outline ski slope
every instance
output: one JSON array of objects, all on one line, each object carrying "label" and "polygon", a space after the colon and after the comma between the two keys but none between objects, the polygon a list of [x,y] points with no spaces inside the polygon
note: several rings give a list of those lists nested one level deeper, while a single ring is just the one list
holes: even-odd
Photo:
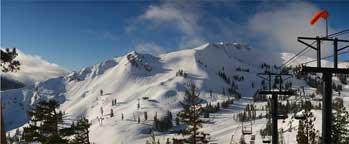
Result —
[{"label": "ski slope", "polygon": [[[234,43],[208,43],[196,48],[178,51],[160,55],[156,57],[148,54],[141,54],[134,51],[129,53],[124,56],[105,61],[69,74],[55,78],[19,89],[5,91],[1,92],[4,110],[6,131],[12,132],[26,124],[29,118],[26,112],[32,108],[38,101],[54,98],[61,104],[60,109],[66,112],[68,120],[75,120],[82,116],[86,116],[92,124],[90,130],[90,141],[99,144],[125,144],[144,143],[149,138],[153,115],[157,113],[159,118],[170,110],[174,115],[182,109],[179,102],[183,100],[186,83],[194,82],[200,90],[200,97],[206,102],[217,103],[229,97],[222,94],[222,90],[230,87],[216,74],[223,70],[229,77],[238,76],[244,76],[244,81],[235,81],[243,98],[220,112],[212,114],[208,124],[204,124],[203,130],[211,134],[212,142],[221,143],[229,143],[233,134],[233,140],[237,142],[241,135],[241,123],[233,120],[232,114],[243,110],[246,104],[252,103],[251,99],[262,81],[255,74],[265,71],[259,66],[263,63],[280,65],[283,61],[292,56],[292,54],[282,53],[274,53],[267,55],[262,55],[263,51],[240,44]],[[262,139],[259,134],[259,130],[265,127],[266,119],[255,120],[253,127],[253,132],[256,136],[256,143],[260,143]],[[179,137],[168,132],[155,132],[161,142],[165,142],[166,138]],[[289,143],[295,143],[295,132],[288,132],[284,135]],[[342,95],[349,105],[349,88],[347,84]],[[187,77],[176,76],[176,72],[181,69],[186,73]],[[294,80],[295,86],[307,85],[300,80]],[[287,128],[289,119],[284,122],[279,121],[281,127]],[[148,120],[144,122],[143,115],[144,111],[148,113]],[[249,69],[249,72],[237,71],[236,68]],[[321,112],[315,112],[317,119],[321,119]],[[142,121],[139,125],[136,120],[139,115]],[[114,117],[110,117],[110,109],[113,109]],[[111,101],[117,99],[117,104],[113,106]],[[136,108],[139,100],[141,109]],[[126,119],[121,120],[122,113]],[[264,103],[256,103],[258,107]],[[295,127],[299,122],[293,122]],[[257,86],[251,87],[252,82]],[[321,128],[320,122],[317,127]],[[129,60],[131,56],[133,63]],[[100,110],[103,109],[103,116]],[[345,66],[349,66],[346,62]]]}]

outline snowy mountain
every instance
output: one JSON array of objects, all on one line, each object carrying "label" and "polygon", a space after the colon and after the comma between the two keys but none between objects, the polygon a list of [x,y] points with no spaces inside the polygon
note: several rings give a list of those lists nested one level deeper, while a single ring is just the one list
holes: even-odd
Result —
[{"label": "snowy mountain", "polygon": [[[129,144],[134,143],[144,143],[149,137],[149,132],[153,120],[142,121],[139,125],[135,118],[139,116],[143,118],[143,113],[147,112],[150,119],[157,113],[160,117],[168,111],[176,113],[182,109],[179,102],[183,100],[186,84],[193,81],[200,90],[200,97],[204,103],[210,102],[215,103],[228,99],[228,90],[231,86],[218,74],[224,72],[237,86],[236,90],[241,94],[242,98],[227,109],[215,114],[209,119],[210,123],[204,125],[203,130],[209,133],[216,143],[229,143],[232,136],[237,142],[241,134],[241,124],[232,118],[232,113],[242,111],[246,104],[252,103],[251,99],[261,85],[261,79],[255,75],[265,70],[260,65],[264,63],[279,65],[293,54],[275,53],[266,55],[266,52],[236,43],[208,43],[197,48],[178,51],[160,55],[156,57],[148,54],[141,54],[134,51],[129,53],[124,56],[105,61],[69,74],[30,85],[23,88],[1,92],[4,110],[6,131],[12,131],[26,124],[29,118],[26,112],[38,101],[53,98],[59,101],[61,105],[60,109],[66,112],[69,118],[73,120],[85,115],[92,124],[90,131],[90,140],[98,144],[121,143]],[[263,139],[258,135],[260,129],[265,126],[266,120],[262,119],[254,121],[253,131],[258,139]],[[168,132],[156,132],[162,142],[175,135]],[[292,143],[295,139],[295,132],[285,133]],[[305,81],[294,79],[294,84],[300,86],[306,86]],[[344,97],[349,97],[349,86],[345,85]],[[181,69],[187,76],[179,76],[178,73]],[[109,113],[112,108],[115,116],[110,118]],[[112,100],[117,100],[117,104],[112,106]],[[281,128],[287,124],[280,121]],[[136,107],[140,101],[140,110]],[[121,120],[122,113],[126,119]],[[102,117],[104,122],[99,123]],[[252,82],[256,86],[251,86]]]}]

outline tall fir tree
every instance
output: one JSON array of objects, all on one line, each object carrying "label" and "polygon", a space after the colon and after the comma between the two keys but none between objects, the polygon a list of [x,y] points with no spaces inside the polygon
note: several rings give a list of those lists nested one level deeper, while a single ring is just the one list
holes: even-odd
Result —
[{"label": "tall fir tree", "polygon": [[348,144],[349,142],[349,113],[343,105],[340,106],[335,108],[335,112],[333,117],[332,130],[332,139],[333,143],[338,144]]},{"label": "tall fir tree", "polygon": [[91,125],[85,117],[81,117],[83,118],[79,119],[75,126],[71,126],[74,128],[74,134],[75,136],[71,143],[72,144],[90,144],[89,137],[89,128]]},{"label": "tall fir tree", "polygon": [[23,132],[23,139],[27,142],[39,142],[43,144],[58,143],[68,143],[68,139],[65,137],[69,134],[67,134],[69,128],[65,128],[59,127],[63,125],[63,113],[56,110],[59,106],[58,102],[54,100],[50,100],[46,101],[40,101],[33,110],[34,111],[29,112],[31,119],[28,126],[24,127]]},{"label": "tall fir tree", "polygon": [[[18,55],[18,54],[15,47],[11,50],[8,48],[4,49],[1,49],[0,52],[1,53],[0,60],[0,66],[2,70],[3,73],[11,72],[15,72],[18,70],[20,70],[20,62],[17,60],[15,60]],[[2,102],[2,97],[0,97],[0,121],[1,133],[0,131],[1,137],[1,144],[5,144],[6,142],[5,127],[4,123]]]},{"label": "tall fir tree", "polygon": [[191,83],[185,92],[185,96],[184,100],[181,104],[184,110],[181,112],[179,112],[177,117],[179,118],[181,122],[187,126],[187,128],[180,131],[179,130],[179,134],[182,134],[183,136],[187,136],[184,140],[184,142],[192,144],[203,143],[208,143],[207,137],[205,136],[209,135],[201,131],[199,131],[199,128],[201,128],[204,121],[200,118],[200,116],[203,112],[201,107],[199,95],[200,95],[199,91],[195,84]]}]

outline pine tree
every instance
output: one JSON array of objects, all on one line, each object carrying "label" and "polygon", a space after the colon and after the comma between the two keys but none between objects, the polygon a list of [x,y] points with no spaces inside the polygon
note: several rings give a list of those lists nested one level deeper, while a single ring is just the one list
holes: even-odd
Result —
[{"label": "pine tree", "polygon": [[51,100],[47,101],[40,101],[34,109],[28,114],[31,116],[31,120],[29,124],[29,126],[24,127],[23,135],[23,139],[27,142],[39,142],[44,144],[47,143],[47,144],[52,143],[66,143],[69,141],[64,137],[68,135],[64,133],[69,129],[67,128],[61,128],[58,126],[63,125],[63,113],[61,112],[56,111],[56,110],[59,106],[59,104],[54,100]]},{"label": "pine tree", "polygon": [[113,109],[111,109],[110,113],[110,117],[113,117],[114,116]]},{"label": "pine tree", "polygon": [[158,128],[159,130],[159,121],[157,117],[157,112],[156,112],[153,119],[153,129],[157,130]]},{"label": "pine tree", "polygon": [[318,133],[315,129],[314,127],[314,123],[316,118],[314,116],[312,112],[310,112],[310,108],[309,110],[305,110],[304,116],[305,114],[305,118],[304,120],[300,120],[299,123],[297,135],[297,143],[300,144],[317,144],[318,142]]},{"label": "pine tree", "polygon": [[137,109],[140,109],[140,99],[138,97]]},{"label": "pine tree", "polygon": [[175,121],[176,125],[179,126],[180,124],[180,119],[177,117],[176,116]]},{"label": "pine tree", "polygon": [[2,72],[15,72],[20,69],[20,62],[17,60],[15,60],[18,55],[18,54],[15,48],[14,48],[11,50],[8,48],[4,49],[4,50],[2,49],[0,50],[1,54],[1,60],[0,67],[2,68]]},{"label": "pine tree", "polygon": [[297,143],[300,144],[307,144],[307,138],[304,132],[304,126],[305,128],[304,123],[303,121],[299,121],[297,136],[296,135]]},{"label": "pine tree", "polygon": [[349,113],[344,106],[340,106],[342,107],[335,108],[336,110],[333,117],[332,132],[332,139],[333,143],[338,144],[345,144],[349,143]]},{"label": "pine tree", "polygon": [[147,139],[146,144],[158,144],[156,142],[156,138],[154,132],[152,131],[150,136],[150,140],[148,141]]},{"label": "pine tree", "polygon": [[148,117],[147,112],[144,112],[144,117],[145,121],[146,121]]},{"label": "pine tree", "polygon": [[138,118],[137,121],[139,125],[140,122],[140,116],[138,114]]},{"label": "pine tree", "polygon": [[74,125],[74,131],[75,137],[72,141],[71,144],[90,144],[89,139],[89,128],[91,125],[85,117],[81,118],[77,123],[75,127]]},{"label": "pine tree", "polygon": [[179,134],[181,134],[184,136],[190,136],[184,140],[185,142],[194,144],[201,143],[207,143],[209,142],[205,139],[207,134],[204,133],[199,131],[199,128],[201,128],[204,121],[200,119],[200,115],[202,112],[202,108],[201,108],[199,95],[198,88],[194,85],[196,84],[190,84],[188,88],[185,92],[185,96],[184,100],[181,104],[183,108],[183,112],[178,113],[179,118],[182,123],[188,126],[187,128],[180,131]]},{"label": "pine tree", "polygon": [[244,137],[242,136],[240,139],[239,144],[247,144]]},{"label": "pine tree", "polygon": [[[18,55],[18,54],[15,48],[14,48],[11,50],[8,48],[4,49],[1,49],[0,52],[1,53],[0,60],[0,66],[2,70],[3,73],[11,72],[15,72],[19,70],[20,70],[20,62],[17,60],[15,60]],[[0,125],[1,129],[0,135],[1,133],[1,143],[6,143],[5,127],[4,122],[3,114],[2,101],[0,100],[1,104],[0,105],[0,117],[1,121]],[[1,99],[2,99],[1,97],[0,98]]]},{"label": "pine tree", "polygon": [[169,138],[166,139],[166,144],[171,144]]}]

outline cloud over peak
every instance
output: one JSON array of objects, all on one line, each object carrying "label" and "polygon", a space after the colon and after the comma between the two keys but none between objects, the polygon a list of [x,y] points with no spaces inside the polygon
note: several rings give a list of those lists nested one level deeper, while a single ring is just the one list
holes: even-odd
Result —
[{"label": "cloud over peak", "polygon": [[16,59],[16,60],[20,61],[21,65],[20,66],[20,70],[16,72],[8,73],[3,73],[4,76],[22,82],[26,84],[31,84],[38,81],[43,81],[48,79],[51,78],[63,75],[68,73],[68,70],[65,69],[53,63],[50,63],[40,57],[41,56],[26,54],[17,49],[18,55]]},{"label": "cloud over peak", "polygon": [[156,55],[162,54],[166,52],[165,49],[156,44],[152,42],[150,43],[140,43],[136,45],[135,49],[137,52],[149,54]]}]

